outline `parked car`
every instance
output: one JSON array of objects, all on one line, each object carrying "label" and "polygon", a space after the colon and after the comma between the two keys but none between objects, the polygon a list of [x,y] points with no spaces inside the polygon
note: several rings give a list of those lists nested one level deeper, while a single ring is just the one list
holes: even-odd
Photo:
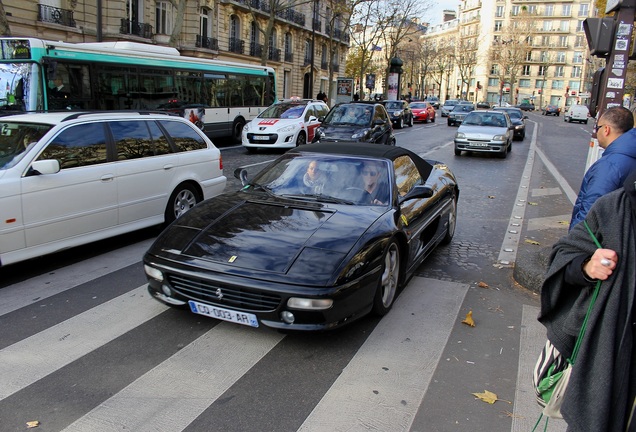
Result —
[{"label": "parked car", "polygon": [[291,148],[313,141],[316,129],[320,126],[319,118],[324,118],[329,111],[329,107],[325,102],[318,100],[292,98],[282,100],[270,106],[244,126],[242,133],[242,145],[249,151],[253,151],[259,148]]},{"label": "parked car", "polygon": [[461,124],[466,114],[476,109],[475,108],[474,104],[470,103],[458,103],[448,115],[447,122],[448,126],[452,126]]},{"label": "parked car", "polygon": [[583,105],[570,105],[567,109],[564,115],[564,121],[570,123],[574,121],[587,124],[588,122],[588,118],[591,116],[587,107]]},{"label": "parked car", "polygon": [[436,115],[436,111],[431,103],[426,101],[420,102],[413,102],[410,104],[413,114],[414,121],[419,122],[435,122]]},{"label": "parked car", "polygon": [[452,110],[453,110],[454,106],[458,104],[460,100],[454,99],[449,99],[444,102],[444,103],[441,108],[441,116],[443,117],[447,117]]},{"label": "parked car", "polygon": [[504,112],[508,114],[512,123],[514,127],[514,131],[513,138],[521,140],[525,139],[526,129],[525,121],[529,117],[523,113],[519,108],[511,107],[499,107],[492,110]]},{"label": "parked car", "polygon": [[524,111],[535,111],[535,105],[531,103],[524,102],[517,105],[515,106],[518,108]]},{"label": "parked car", "polygon": [[315,136],[313,141],[327,142],[354,141],[369,142],[390,145],[395,145],[396,141],[393,131],[392,123],[386,110],[382,104],[371,102],[353,102],[337,104],[333,107],[324,119]]},{"label": "parked car", "polygon": [[542,115],[549,116],[547,115],[552,115],[559,116],[561,111],[561,110],[558,106],[554,105],[547,105],[543,108],[542,113]]},{"label": "parked car", "polygon": [[389,101],[383,101],[382,103],[386,109],[389,115],[392,122],[393,126],[400,129],[407,125],[411,127],[413,126],[413,113],[410,106],[408,102],[404,100],[391,100]]},{"label": "parked car", "polygon": [[502,158],[506,158],[508,152],[512,150],[513,130],[513,125],[507,113],[498,111],[475,111],[468,114],[456,133],[454,140],[454,152],[456,156],[461,155],[462,151],[475,152],[484,152],[495,153]]},{"label": "parked car", "polygon": [[482,102],[477,102],[476,107],[478,109],[490,109],[491,107],[490,103],[489,102],[481,101]]},{"label": "parked car", "polygon": [[[251,179],[245,169],[237,169],[236,175],[245,184],[242,189],[203,202],[161,233],[143,257],[149,292],[153,298],[169,306],[189,310],[194,313],[247,326],[308,331],[333,329],[349,323],[371,312],[383,316],[390,310],[399,292],[419,266],[438,244],[451,242],[455,231],[459,188],[455,177],[444,163],[424,159],[404,148],[372,145],[367,143],[319,143],[291,149]],[[320,185],[306,183],[306,169],[313,164],[322,172],[325,181]],[[375,182],[382,191],[383,203],[374,202],[364,186]]]},{"label": "parked car", "polygon": [[435,109],[439,109],[440,107],[440,101],[438,97],[436,96],[430,96],[426,98],[426,102],[427,101],[432,104]]},{"label": "parked car", "polygon": [[219,151],[204,133],[191,122],[173,115],[126,112],[81,113],[60,112],[56,113],[33,113],[0,118],[0,248],[0,266],[21,261],[139,229],[173,221],[204,199],[220,194],[226,185]]}]

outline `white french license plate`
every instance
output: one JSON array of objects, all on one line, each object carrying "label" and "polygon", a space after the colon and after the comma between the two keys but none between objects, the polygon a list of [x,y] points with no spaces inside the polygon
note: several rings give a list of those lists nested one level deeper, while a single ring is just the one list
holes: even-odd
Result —
[{"label": "white french license plate", "polygon": [[229,309],[221,308],[205,304],[190,300],[188,302],[192,312],[218,319],[235,323],[255,327],[259,327],[258,321],[255,315],[249,313],[234,311]]},{"label": "white french license plate", "polygon": [[487,147],[488,145],[487,143],[471,142],[470,145],[472,147]]},{"label": "white french license plate", "polygon": [[263,140],[269,140],[270,138],[269,136],[265,135],[253,135],[252,139],[258,141]]}]

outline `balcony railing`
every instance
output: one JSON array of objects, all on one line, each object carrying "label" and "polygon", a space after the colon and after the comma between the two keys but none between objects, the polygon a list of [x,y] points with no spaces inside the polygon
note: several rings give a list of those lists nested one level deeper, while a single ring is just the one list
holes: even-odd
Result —
[{"label": "balcony railing", "polygon": [[314,31],[321,32],[322,30],[322,22],[319,20],[314,19],[313,21],[312,19],[313,29]]},{"label": "balcony railing", "polygon": [[321,69],[323,70],[327,70],[328,68],[328,62],[326,61],[321,61]]},{"label": "balcony railing", "polygon": [[268,59],[273,61],[277,61],[279,62],[281,58],[281,50],[279,49],[272,49],[270,46],[268,57]]},{"label": "balcony railing", "polygon": [[151,25],[125,19],[122,18],[120,26],[120,34],[126,34],[133,35],[148,39],[151,39],[153,34]]},{"label": "balcony railing", "polygon": [[[284,19],[304,27],[305,23],[305,18],[304,14],[302,14],[290,8],[286,8],[277,11],[276,15],[280,18]],[[256,9],[268,14],[271,9],[269,1],[259,0],[230,0],[237,4],[243,5],[247,7],[252,9]],[[222,0],[223,3],[227,2],[227,0]]]},{"label": "balcony railing", "polygon": [[196,41],[195,46],[200,48],[204,48],[218,51],[219,49],[218,40],[215,38],[204,37],[200,35],[196,35]]},{"label": "balcony railing", "polygon": [[50,6],[46,5],[38,4],[38,21],[43,22],[53,23],[69,27],[76,27],[76,23],[73,16],[73,11]]},{"label": "balcony railing", "polygon": [[303,66],[306,66],[311,64],[311,56],[308,54],[304,55]]},{"label": "balcony railing", "polygon": [[291,52],[285,52],[284,58],[286,62],[293,62],[293,53]]},{"label": "balcony railing", "polygon": [[229,43],[228,50],[231,52],[240,54],[244,54],[244,41],[236,38],[230,38]]},{"label": "balcony railing", "polygon": [[255,57],[260,58],[263,51],[263,44],[251,43],[250,46],[249,55]]}]

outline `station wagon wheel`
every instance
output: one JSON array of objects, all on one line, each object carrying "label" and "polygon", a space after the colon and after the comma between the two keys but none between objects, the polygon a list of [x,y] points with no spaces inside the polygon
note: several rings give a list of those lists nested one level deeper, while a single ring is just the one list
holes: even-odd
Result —
[{"label": "station wagon wheel", "polygon": [[453,196],[451,200],[450,207],[448,214],[448,220],[447,231],[442,241],[442,244],[447,244],[451,242],[454,236],[455,231],[456,227],[457,211],[457,197]]},{"label": "station wagon wheel", "polygon": [[390,309],[394,301],[398,289],[400,272],[400,252],[397,243],[392,239],[383,255],[382,266],[382,273],[374,299],[373,312],[381,316],[386,315]]},{"label": "station wagon wheel", "polygon": [[296,142],[296,146],[300,146],[306,144],[306,137],[303,131],[299,132]]},{"label": "station wagon wheel", "polygon": [[193,186],[185,184],[187,185],[181,185],[175,189],[175,190],[171,195],[165,213],[165,223],[169,224],[185,213],[197,204],[200,200],[199,195],[196,191]]}]

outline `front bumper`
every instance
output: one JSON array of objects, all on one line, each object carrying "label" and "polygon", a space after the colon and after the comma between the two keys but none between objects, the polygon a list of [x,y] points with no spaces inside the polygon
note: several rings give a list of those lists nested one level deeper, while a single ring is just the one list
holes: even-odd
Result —
[{"label": "front bumper", "polygon": [[455,146],[455,150],[468,151],[473,152],[496,153],[505,153],[507,150],[507,143],[504,141],[481,140],[461,139],[455,139],[454,142]]},{"label": "front bumper", "polygon": [[[148,290],[153,298],[169,306],[188,309],[188,299],[213,306],[256,315],[259,323],[265,326],[280,329],[307,331],[327,330],[334,329],[351,322],[371,312],[375,292],[381,276],[379,267],[355,280],[341,286],[323,287],[312,287],[277,283],[222,273],[211,273],[186,264],[165,261],[157,257],[153,257],[145,263],[155,269],[159,269],[163,275],[163,282],[148,276]],[[292,297],[310,299],[330,299],[334,301],[330,309],[318,310],[301,310],[288,307],[288,301]],[[291,312],[295,318],[292,324],[282,320],[282,312]]]},{"label": "front bumper", "polygon": [[244,134],[242,138],[242,145],[245,147],[255,148],[259,147],[278,148],[296,148],[296,143],[298,131],[294,132],[280,133],[264,133],[266,134],[248,133]]}]

